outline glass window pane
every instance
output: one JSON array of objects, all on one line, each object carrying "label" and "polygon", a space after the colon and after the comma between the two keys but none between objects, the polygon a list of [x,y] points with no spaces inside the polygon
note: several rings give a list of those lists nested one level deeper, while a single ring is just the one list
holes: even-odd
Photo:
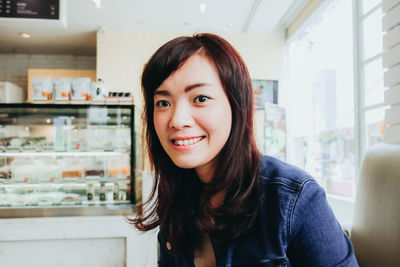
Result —
[{"label": "glass window pane", "polygon": [[373,8],[377,6],[377,5],[381,3],[381,0],[363,0],[362,4],[363,8],[363,14],[365,14]]},{"label": "glass window pane", "polygon": [[366,125],[367,143],[367,147],[371,146],[376,144],[383,143],[384,131],[384,123],[385,109],[384,107],[372,110],[366,112],[366,118],[365,116]]},{"label": "glass window pane", "polygon": [[383,75],[382,60],[383,59],[379,58],[371,62],[364,67],[364,77],[365,99],[365,105],[368,106],[383,103],[384,101],[384,86]]},{"label": "glass window pane", "polygon": [[287,119],[288,161],[305,169],[331,194],[355,197],[354,114],[353,60],[352,15],[352,1],[342,0],[333,2],[318,16],[298,39],[292,41],[289,47],[289,98],[287,108]]},{"label": "glass window pane", "polygon": [[364,19],[363,23],[364,45],[364,59],[367,59],[378,54],[382,52],[383,48],[382,35],[382,13],[380,8]]}]

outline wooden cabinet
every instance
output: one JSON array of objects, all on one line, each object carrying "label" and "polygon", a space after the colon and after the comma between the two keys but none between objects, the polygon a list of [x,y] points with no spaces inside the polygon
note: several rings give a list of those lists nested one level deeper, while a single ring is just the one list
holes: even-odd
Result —
[{"label": "wooden cabinet", "polygon": [[37,78],[43,77],[58,78],[62,78],[66,77],[73,78],[80,78],[89,77],[92,81],[96,82],[96,70],[92,70],[70,69],[28,69],[28,88],[27,101],[29,102],[33,102],[33,90],[32,79]]}]

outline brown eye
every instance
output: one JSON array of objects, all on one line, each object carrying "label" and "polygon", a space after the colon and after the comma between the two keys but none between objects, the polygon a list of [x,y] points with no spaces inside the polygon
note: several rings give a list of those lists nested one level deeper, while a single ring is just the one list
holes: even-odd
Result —
[{"label": "brown eye", "polygon": [[164,100],[160,100],[156,102],[156,106],[159,107],[167,107],[172,105],[168,102],[169,101]]},{"label": "brown eye", "polygon": [[198,96],[194,99],[195,104],[196,103],[201,103],[205,102],[210,99],[209,97],[202,95],[200,95]]}]

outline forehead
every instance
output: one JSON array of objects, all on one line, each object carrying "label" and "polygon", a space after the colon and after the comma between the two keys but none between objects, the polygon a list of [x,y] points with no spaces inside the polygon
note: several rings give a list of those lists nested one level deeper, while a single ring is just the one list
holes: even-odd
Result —
[{"label": "forehead", "polygon": [[214,66],[209,59],[203,56],[196,54],[186,60],[182,66],[178,69],[172,73],[163,82],[156,90],[164,90],[178,87],[182,85],[185,86],[191,83],[209,83],[213,84],[215,83],[220,84],[219,76]]}]

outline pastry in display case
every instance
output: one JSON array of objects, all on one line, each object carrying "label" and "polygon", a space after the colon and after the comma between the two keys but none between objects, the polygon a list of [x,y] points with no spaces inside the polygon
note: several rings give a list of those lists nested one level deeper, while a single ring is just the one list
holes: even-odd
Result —
[{"label": "pastry in display case", "polygon": [[36,104],[0,104],[0,218],[15,217],[124,214],[131,210],[135,201],[134,178],[134,106],[130,105]]}]

